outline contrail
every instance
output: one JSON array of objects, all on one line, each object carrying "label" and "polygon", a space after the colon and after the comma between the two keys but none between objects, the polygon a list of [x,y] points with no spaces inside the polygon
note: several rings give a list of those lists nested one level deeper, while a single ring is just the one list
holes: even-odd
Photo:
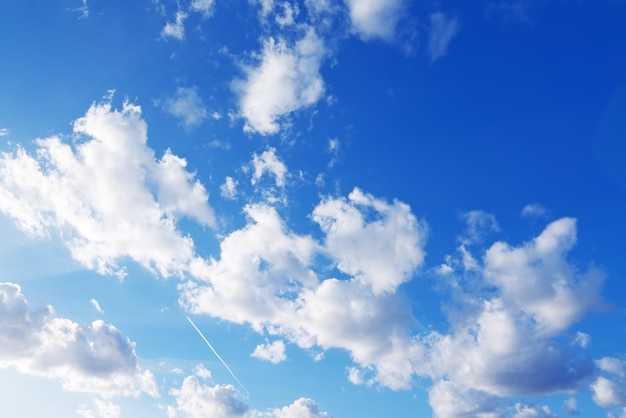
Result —
[{"label": "contrail", "polygon": [[215,355],[221,362],[226,369],[228,370],[232,377],[240,386],[240,387],[244,389],[246,393],[245,399],[249,399],[249,393],[246,387],[239,380],[227,364],[217,352],[211,344],[207,339],[190,318],[189,316],[186,316],[187,319],[193,327],[195,329]]}]

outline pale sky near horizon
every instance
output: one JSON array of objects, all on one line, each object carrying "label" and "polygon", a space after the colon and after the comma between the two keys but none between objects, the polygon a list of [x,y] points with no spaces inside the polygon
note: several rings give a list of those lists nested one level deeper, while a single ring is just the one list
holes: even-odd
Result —
[{"label": "pale sky near horizon", "polygon": [[9,418],[54,417],[101,418],[165,417],[270,418],[439,418],[626,417],[626,261],[622,240],[626,233],[626,8],[624,0],[483,0],[474,2],[399,0],[5,0],[0,6],[0,275],[0,416]]}]

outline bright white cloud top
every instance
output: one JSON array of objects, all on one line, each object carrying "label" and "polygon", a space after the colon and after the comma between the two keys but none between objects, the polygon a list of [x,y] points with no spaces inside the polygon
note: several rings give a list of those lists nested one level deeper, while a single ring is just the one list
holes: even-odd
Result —
[{"label": "bright white cloud top", "polygon": [[0,28],[6,62],[0,82],[0,283],[0,382],[5,391],[0,416],[119,418],[149,416],[169,418],[498,417],[623,416],[626,409],[626,369],[623,295],[626,182],[622,167],[626,73],[625,5],[611,1],[553,2],[426,3],[401,0],[323,0],[226,2],[210,0],[158,0],[135,4],[91,1],[68,5],[48,1],[35,10],[17,1],[7,5],[11,21]]}]

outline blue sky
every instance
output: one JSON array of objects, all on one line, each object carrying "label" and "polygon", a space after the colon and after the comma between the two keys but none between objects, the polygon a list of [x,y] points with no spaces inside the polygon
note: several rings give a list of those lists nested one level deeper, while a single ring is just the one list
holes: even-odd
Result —
[{"label": "blue sky", "polygon": [[[0,251],[0,381],[3,417],[162,417],[337,418],[348,417],[626,417],[626,343],[623,239],[626,229],[626,2],[619,0],[487,0],[475,2],[396,0],[162,0],[118,1],[85,0],[7,1],[0,6]],[[216,356],[191,324],[192,320],[216,351]]]}]

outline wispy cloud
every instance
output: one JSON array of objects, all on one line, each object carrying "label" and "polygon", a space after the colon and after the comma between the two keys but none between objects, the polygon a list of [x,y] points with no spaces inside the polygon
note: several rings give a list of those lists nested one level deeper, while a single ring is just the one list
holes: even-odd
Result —
[{"label": "wispy cloud", "polygon": [[430,25],[429,32],[428,49],[432,62],[446,55],[449,44],[459,31],[459,24],[457,20],[453,18],[448,18],[443,12],[438,12],[430,15]]},{"label": "wispy cloud", "polygon": [[[163,109],[170,114],[180,119],[185,129],[190,130],[200,125],[209,118],[209,113],[199,94],[198,94],[197,87],[178,87],[174,96],[166,98],[162,103],[159,103]],[[211,117],[216,118],[214,112]],[[219,114],[217,114],[217,119],[219,119]]]}]

